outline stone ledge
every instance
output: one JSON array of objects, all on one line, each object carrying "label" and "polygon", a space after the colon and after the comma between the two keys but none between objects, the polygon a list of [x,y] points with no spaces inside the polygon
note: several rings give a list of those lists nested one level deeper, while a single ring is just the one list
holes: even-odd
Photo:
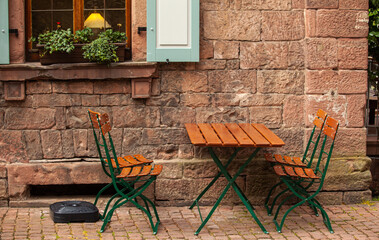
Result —
[{"label": "stone ledge", "polygon": [[129,62],[113,63],[109,65],[102,65],[94,63],[56,64],[45,66],[35,62],[29,62],[31,63],[0,65],[1,79],[3,81],[12,81],[39,80],[43,79],[52,80],[52,79],[59,80],[93,79],[95,80],[100,79],[121,79],[148,78],[157,77],[157,63],[139,62]]}]

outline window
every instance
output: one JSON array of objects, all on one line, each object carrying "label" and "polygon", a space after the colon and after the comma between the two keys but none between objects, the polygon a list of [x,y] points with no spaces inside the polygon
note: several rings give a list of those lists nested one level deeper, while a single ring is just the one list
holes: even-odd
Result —
[{"label": "window", "polygon": [[[58,24],[65,29],[70,28],[74,31],[82,29],[86,26],[91,27],[90,21],[93,14],[100,15],[104,20],[104,28],[111,28],[114,30],[125,32],[128,38],[127,44],[127,48],[130,48],[130,41],[131,37],[130,32],[131,19],[130,12],[130,0],[27,0],[27,13],[26,17],[27,27],[27,38],[36,37],[41,33],[47,30],[52,30],[57,28]],[[27,57],[28,61],[38,60],[38,54],[33,44],[28,42],[27,47],[28,52]]]}]

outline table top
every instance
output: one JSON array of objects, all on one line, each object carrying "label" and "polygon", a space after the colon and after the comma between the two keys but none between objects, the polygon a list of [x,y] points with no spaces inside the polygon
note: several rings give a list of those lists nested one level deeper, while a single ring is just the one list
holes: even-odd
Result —
[{"label": "table top", "polygon": [[279,147],[284,145],[284,142],[275,134],[263,124],[253,123],[210,123],[187,123],[185,126],[192,144],[198,146],[208,146],[231,147]]}]

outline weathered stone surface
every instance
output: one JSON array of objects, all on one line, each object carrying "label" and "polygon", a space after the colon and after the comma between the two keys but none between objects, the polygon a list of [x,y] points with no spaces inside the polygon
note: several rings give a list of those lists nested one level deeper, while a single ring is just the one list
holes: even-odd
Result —
[{"label": "weathered stone surface", "polygon": [[240,106],[244,107],[249,106],[280,106],[284,103],[285,95],[281,94],[245,94],[241,100],[240,101]]},{"label": "weathered stone surface", "polygon": [[41,145],[41,141],[40,132],[35,130],[31,130],[33,131],[25,131],[23,132],[25,141],[26,148],[25,149],[29,159],[32,160],[37,159],[41,159],[43,158],[43,154]]},{"label": "weathered stone surface", "polygon": [[131,103],[131,100],[130,95],[124,94],[110,94],[108,95],[101,95],[100,100],[100,105],[103,106],[114,106],[127,105]]},{"label": "weathered stone surface", "polygon": [[237,108],[233,107],[220,107],[216,108],[212,107],[202,107],[196,109],[196,122],[246,122],[246,119],[248,119],[248,109]]},{"label": "weathered stone surface", "polygon": [[306,66],[310,69],[332,69],[337,68],[338,64],[337,53],[337,39],[330,39],[324,38],[326,39],[307,39],[306,42],[307,53],[306,58]]},{"label": "weathered stone surface", "polygon": [[126,128],[124,130],[123,128],[122,141],[122,151],[123,155],[138,154],[138,152],[136,152],[136,147],[140,145],[142,142],[142,129]]},{"label": "weathered stone surface", "polygon": [[219,170],[215,163],[211,160],[205,160],[193,159],[190,161],[188,161],[184,163],[183,168],[183,176],[186,178],[194,178],[192,179],[201,178],[209,178],[214,177],[218,174]]},{"label": "weathered stone surface", "polygon": [[368,31],[368,13],[365,11],[339,10],[318,10],[317,13],[317,35],[320,37],[359,37],[366,38]]},{"label": "weathered stone surface", "polygon": [[[71,107],[66,110],[65,115],[67,127],[71,129],[77,129],[90,128],[91,126],[89,121],[88,112],[88,107]],[[91,109],[91,110],[102,113],[108,113],[112,116],[110,109],[105,107],[98,107]]]},{"label": "weathered stone surface", "polygon": [[189,138],[188,137],[184,128],[157,128],[153,129],[149,128],[147,128],[142,130],[142,144],[150,145],[171,144],[185,144],[185,143],[189,144],[190,142]]},{"label": "weathered stone surface", "polygon": [[209,106],[211,102],[211,98],[209,94],[205,93],[186,93],[180,95],[180,102],[185,106],[194,108],[198,107],[202,107]]},{"label": "weathered stone surface", "polygon": [[210,59],[203,59],[199,61],[201,62],[197,62],[196,65],[196,69],[199,70],[217,70],[217,69],[221,70],[226,68],[226,60]]},{"label": "weathered stone surface", "polygon": [[214,44],[214,58],[217,59],[234,59],[238,58],[239,54],[239,42],[233,41],[216,41]]},{"label": "weathered stone surface", "polygon": [[213,58],[214,56],[213,43],[212,41],[200,40],[200,59],[206,59]]},{"label": "weathered stone surface", "polygon": [[291,8],[291,0],[284,0],[280,1],[272,0],[234,0],[229,2],[232,9],[243,10],[290,10]]},{"label": "weathered stone surface", "polygon": [[339,0],[339,8],[342,9],[352,9],[363,10],[367,10],[369,7],[369,1],[365,0]]},{"label": "weathered stone surface", "polygon": [[365,108],[366,104],[366,96],[365,94],[361,94],[359,95],[351,95],[347,96],[347,127],[357,127],[361,128],[364,127]]},{"label": "weathered stone surface", "polygon": [[368,190],[364,191],[352,191],[344,192],[343,195],[343,203],[346,204],[359,204],[365,201],[370,201],[372,198],[372,194],[371,190]]},{"label": "weathered stone surface", "polygon": [[178,158],[181,159],[191,159],[195,157],[194,154],[194,148],[192,144],[180,144],[179,147],[178,154]]},{"label": "weathered stone surface", "polygon": [[202,0],[204,1],[200,1],[200,8],[203,10],[227,10],[229,6],[229,0]]},{"label": "weathered stone surface", "polygon": [[236,60],[227,60],[226,65],[226,69],[229,70],[238,70],[240,67],[240,60],[238,59],[234,59]]},{"label": "weathered stone surface", "polygon": [[366,85],[367,77],[367,71],[352,71],[344,70],[340,71],[326,70],[324,71],[306,71],[305,84],[305,93],[310,94],[324,94],[332,91],[338,94],[349,94],[366,93],[367,89],[367,83]]},{"label": "weathered stone surface", "polygon": [[306,7],[309,8],[325,9],[330,8],[338,8],[338,0],[306,0]]},{"label": "weathered stone surface", "polygon": [[292,0],[292,9],[304,9],[305,7],[305,0]]},{"label": "weathered stone surface", "polygon": [[72,158],[75,156],[74,149],[74,145],[75,143],[73,137],[73,130],[69,129],[70,130],[65,130],[61,131],[62,137],[62,149],[64,158]]},{"label": "weathered stone surface", "polygon": [[278,71],[271,70],[267,71],[258,71],[257,78],[257,89],[259,93],[275,93],[296,94],[302,94],[304,91],[304,85],[305,77],[303,72],[299,71]]},{"label": "weathered stone surface", "polygon": [[368,63],[368,44],[367,39],[338,39],[338,55],[339,69],[367,69]]},{"label": "weathered stone surface", "polygon": [[100,102],[100,95],[82,95],[81,98],[81,102],[82,106],[89,106],[91,107],[95,106],[99,106]]},{"label": "weathered stone surface", "polygon": [[1,129],[4,124],[4,112],[1,108],[0,111],[0,127]]},{"label": "weathered stone surface", "polygon": [[305,150],[304,141],[307,141],[308,139],[304,134],[304,130],[300,128],[280,128],[282,129],[275,130],[272,129],[274,133],[278,136],[284,141],[285,145],[281,147],[276,149],[276,148],[269,149],[269,151],[275,153],[282,154],[284,153],[289,155],[290,156],[297,156],[301,157]]},{"label": "weathered stone surface", "polygon": [[236,93],[238,94],[232,93],[216,93],[215,95],[214,93],[212,100],[212,104],[217,107],[228,106],[238,106],[240,105],[240,101],[245,99],[245,96],[248,94],[242,93]]},{"label": "weathered stone surface", "polygon": [[25,24],[25,6],[24,2],[12,1],[9,4],[9,29],[18,29],[18,36],[15,34],[9,34],[9,49],[10,53],[9,55],[11,63],[24,63],[26,55],[25,52],[26,41]]},{"label": "weathered stone surface", "polygon": [[240,65],[241,69],[287,69],[288,65],[289,49],[288,43],[282,42],[260,42],[256,43],[250,42],[240,42]]},{"label": "weathered stone surface", "polygon": [[267,127],[272,128],[279,128],[282,124],[282,108],[280,107],[251,107],[250,110],[250,121],[256,123],[264,123]]},{"label": "weathered stone surface", "polygon": [[183,127],[185,122],[186,123],[195,122],[195,119],[196,113],[194,109],[186,107],[163,107],[161,110],[161,123],[169,127]]},{"label": "weathered stone surface", "polygon": [[290,96],[285,99],[283,106],[283,123],[285,127],[302,127],[305,125],[304,104],[304,96]]},{"label": "weathered stone surface", "polygon": [[88,152],[88,136],[87,129],[74,129],[73,132],[73,140],[74,152],[76,157],[82,157],[87,156]]},{"label": "weathered stone surface", "polygon": [[0,163],[0,178],[6,178],[7,176],[6,164]]},{"label": "weathered stone surface", "polygon": [[330,159],[330,163],[323,188],[324,191],[355,191],[368,190],[370,185],[371,179],[371,173],[369,167],[370,167],[371,159],[367,157],[349,157],[341,159],[335,158]]},{"label": "weathered stone surface", "polygon": [[3,199],[8,197],[7,184],[7,180],[5,179],[0,179],[0,199]]},{"label": "weathered stone surface", "polygon": [[88,94],[92,94],[94,93],[94,89],[93,82],[91,81],[86,81],[82,80],[84,81],[59,81],[53,82],[52,86],[53,88],[53,92],[58,93],[75,93]]},{"label": "weathered stone surface", "polygon": [[28,159],[26,151],[24,142],[22,140],[22,132],[18,131],[0,130],[0,162],[6,162],[10,163],[21,162],[28,162]]},{"label": "weathered stone surface", "polygon": [[183,71],[178,71],[172,72],[167,71],[162,73],[162,83],[161,90],[167,92],[205,92],[208,90],[207,81],[207,76],[206,72],[194,71],[185,72]]},{"label": "weathered stone surface", "polygon": [[56,158],[63,158],[62,141],[61,132],[56,130],[42,130],[41,133],[41,139],[43,154],[44,158],[49,158],[47,159]]},{"label": "weathered stone surface", "polygon": [[213,92],[230,93],[256,93],[257,78],[257,74],[255,70],[232,70],[230,71],[210,71],[208,77],[209,86],[209,90]]},{"label": "weathered stone surface", "polygon": [[304,49],[305,49],[304,44],[305,46],[305,41],[290,41],[288,47],[288,69],[294,70],[305,69],[305,57],[306,53]]},{"label": "weathered stone surface", "polygon": [[167,161],[153,161],[157,164],[159,164],[163,165],[163,169],[164,169],[159,176],[159,178],[166,179],[181,179],[183,176],[183,161],[182,161],[179,159],[175,160]]},{"label": "weathered stone surface", "polygon": [[261,36],[262,40],[270,41],[299,40],[304,38],[305,34],[304,15],[303,11],[262,11],[262,31]]},{"label": "weathered stone surface", "polygon": [[306,37],[316,37],[317,35],[317,11],[313,9],[309,10],[305,10],[305,23]]},{"label": "weathered stone surface", "polygon": [[5,124],[7,129],[45,129],[52,128],[55,124],[55,109],[43,108],[34,109],[28,108],[8,108],[5,112]]},{"label": "weathered stone surface", "polygon": [[333,153],[334,156],[365,156],[366,154],[366,130],[362,128],[353,128],[349,129],[340,129],[338,132],[337,139],[335,145],[335,147]]},{"label": "weathered stone surface", "polygon": [[204,28],[204,37],[208,39],[227,40],[237,40],[260,41],[260,17],[261,15],[259,11],[205,11],[203,16],[204,22],[203,24]]},{"label": "weathered stone surface", "polygon": [[118,93],[127,94],[131,93],[130,80],[124,79],[120,79],[118,80],[117,80],[95,81],[94,83],[93,90],[95,94],[116,94]]},{"label": "weathered stone surface", "polygon": [[52,91],[52,83],[49,81],[30,81],[26,82],[26,94],[47,93],[51,93]]},{"label": "weathered stone surface", "polygon": [[158,96],[154,97],[149,97],[151,98],[146,99],[146,105],[151,106],[173,107],[175,107],[179,106],[179,102],[181,101],[178,93],[163,93]]},{"label": "weathered stone surface", "polygon": [[178,158],[178,148],[179,148],[177,144],[161,144],[157,146],[155,150],[156,150],[156,159],[169,160]]},{"label": "weathered stone surface", "polygon": [[158,127],[160,124],[160,110],[156,107],[132,106],[127,107],[112,107],[112,111],[114,114],[113,119],[113,123],[114,127],[118,128],[133,127]]},{"label": "weathered stone surface", "polygon": [[320,192],[317,196],[317,200],[323,205],[339,205],[343,203],[343,192]]}]

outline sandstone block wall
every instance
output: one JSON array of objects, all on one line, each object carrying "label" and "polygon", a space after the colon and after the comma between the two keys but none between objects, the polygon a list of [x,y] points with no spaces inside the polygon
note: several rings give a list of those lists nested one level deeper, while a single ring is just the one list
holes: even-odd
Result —
[{"label": "sandstone block wall", "polygon": [[[366,157],[366,131],[364,127],[365,95],[367,88],[367,68],[368,0],[269,0],[201,0],[200,63],[159,64],[157,68],[158,78],[153,79],[153,96],[145,100],[132,100],[130,79],[78,80],[64,80],[35,79],[26,81],[26,100],[19,102],[5,101],[3,95],[0,100],[0,198],[3,205],[10,201],[28,197],[28,185],[101,183],[107,180],[91,161],[96,160],[97,154],[86,111],[89,108],[110,114],[113,127],[113,138],[119,154],[140,153],[164,165],[164,170],[151,190],[156,202],[162,205],[187,205],[218,172],[205,148],[192,147],[184,129],[185,122],[262,122],[275,131],[285,142],[287,146],[274,150],[298,155],[302,153],[311,130],[313,116],[320,107],[340,121],[340,127],[326,184],[320,197],[327,204],[359,202],[370,197],[369,185],[371,180],[369,169],[370,159]],[[253,203],[262,204],[267,191],[276,179],[268,164],[260,156],[236,181]],[[146,21],[144,1],[132,1],[132,41],[133,61],[144,61],[146,54],[146,36],[135,32],[137,26],[144,26]],[[222,181],[204,197],[206,203],[213,202],[226,183]],[[225,201],[229,203],[239,203],[238,197],[229,192]],[[216,149],[224,160],[230,153],[231,149]],[[237,158],[242,159],[250,154],[251,149],[245,149]],[[82,161],[74,164],[65,160]],[[85,178],[77,177],[76,173],[81,173]],[[238,167],[238,161],[231,168]]]}]

